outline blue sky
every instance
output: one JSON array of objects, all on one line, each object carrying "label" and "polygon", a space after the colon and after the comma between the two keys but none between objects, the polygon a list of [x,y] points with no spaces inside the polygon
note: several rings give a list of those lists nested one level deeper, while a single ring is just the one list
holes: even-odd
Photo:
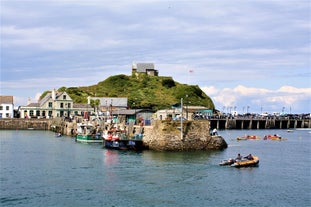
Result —
[{"label": "blue sky", "polygon": [[307,113],[311,112],[311,5],[310,0],[262,0],[258,1],[202,0],[187,1],[183,0],[108,0],[17,0],[1,0],[1,70],[0,95],[14,95],[15,106],[26,105],[29,96],[33,103],[43,91],[64,86],[89,86],[104,80],[110,76],[120,74],[130,75],[132,62],[154,62],[160,76],[171,76],[180,83],[199,85],[214,102],[217,109],[226,111],[235,109],[240,113],[247,112],[266,112]]}]

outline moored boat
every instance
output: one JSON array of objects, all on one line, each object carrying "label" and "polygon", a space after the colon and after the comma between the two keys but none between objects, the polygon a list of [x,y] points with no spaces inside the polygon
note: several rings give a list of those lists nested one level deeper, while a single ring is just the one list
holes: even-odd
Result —
[{"label": "moored boat", "polygon": [[76,139],[77,142],[88,143],[102,143],[103,141],[99,133],[96,133],[96,129],[90,124],[78,124]]},{"label": "moored boat", "polygon": [[136,134],[132,136],[127,135],[126,131],[113,128],[113,129],[105,131],[103,135],[103,139],[105,148],[111,149],[122,150],[134,150],[139,151],[145,149],[145,147],[143,143],[143,135],[141,134]]}]

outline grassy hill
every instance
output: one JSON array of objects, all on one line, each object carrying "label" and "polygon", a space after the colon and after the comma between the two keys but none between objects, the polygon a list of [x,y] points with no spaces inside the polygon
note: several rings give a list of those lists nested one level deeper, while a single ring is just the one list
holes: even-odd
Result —
[{"label": "grassy hill", "polygon": [[69,88],[63,87],[57,90],[62,91],[66,91],[76,103],[87,103],[87,96],[106,97],[127,97],[129,106],[131,108],[150,108],[157,110],[167,108],[174,104],[180,103],[180,99],[183,98],[184,104],[204,106],[213,109],[215,108],[211,99],[196,85],[188,85],[175,82],[171,77],[155,76],[148,76],[144,74],[140,74],[138,77],[134,76],[118,75],[109,77],[105,80],[95,85],[80,87],[71,87]]}]

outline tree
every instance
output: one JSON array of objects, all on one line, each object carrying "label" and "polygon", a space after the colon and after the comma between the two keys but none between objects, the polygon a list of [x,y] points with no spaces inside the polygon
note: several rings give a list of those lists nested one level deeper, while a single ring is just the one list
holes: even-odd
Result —
[{"label": "tree", "polygon": [[99,99],[93,100],[94,99],[90,100],[90,105],[94,108],[94,112],[98,112],[98,107],[100,104],[100,100]]}]

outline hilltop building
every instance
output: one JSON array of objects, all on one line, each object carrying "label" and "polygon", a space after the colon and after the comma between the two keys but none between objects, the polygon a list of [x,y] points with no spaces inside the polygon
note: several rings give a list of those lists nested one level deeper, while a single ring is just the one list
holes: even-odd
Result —
[{"label": "hilltop building", "polygon": [[13,96],[0,96],[0,118],[13,118],[14,116],[14,111]]},{"label": "hilltop building", "polygon": [[133,63],[132,66],[132,75],[136,75],[136,76],[140,74],[145,74],[151,76],[158,76],[158,70],[155,70],[155,68],[154,63]]},{"label": "hilltop building", "polygon": [[20,106],[20,118],[45,118],[64,117],[68,117],[72,115],[84,115],[85,112],[92,112],[93,108],[87,104],[75,104],[69,95],[65,92],[59,92],[54,89],[52,92],[46,94],[46,96],[36,103],[30,103],[26,106]]}]

